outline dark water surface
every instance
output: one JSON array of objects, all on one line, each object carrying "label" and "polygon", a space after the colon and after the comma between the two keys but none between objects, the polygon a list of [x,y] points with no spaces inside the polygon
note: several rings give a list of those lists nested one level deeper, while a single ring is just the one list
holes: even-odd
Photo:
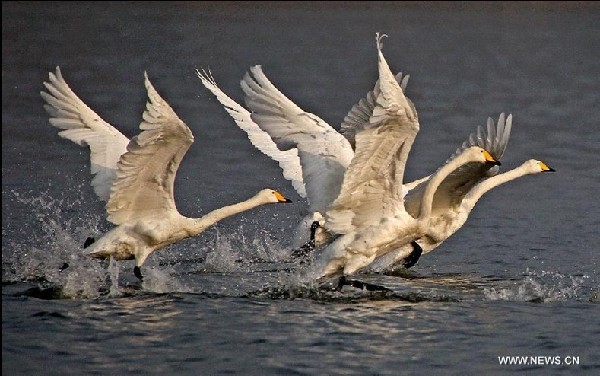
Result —
[{"label": "dark water surface", "polygon": [[[482,4],[328,3],[36,3],[2,2],[2,374],[34,374],[298,374],[400,375],[405,374],[503,374],[525,371],[536,374],[598,374],[600,370],[599,242],[600,216],[600,167],[600,9],[597,4],[501,3]],[[275,85],[306,111],[313,112],[337,128],[352,105],[373,87],[376,77],[375,32],[387,33],[383,49],[392,70],[411,74],[408,92],[419,112],[421,127],[408,161],[407,180],[432,173],[486,119],[505,111],[514,115],[512,136],[501,167],[509,169],[532,157],[549,163],[558,173],[525,177],[489,192],[476,206],[464,228],[406,273],[394,275],[367,274],[360,279],[389,287],[393,292],[373,293],[350,290],[328,292],[298,284],[298,265],[286,262],[291,231],[307,206],[283,177],[277,164],[256,150],[194,74],[196,68],[210,68],[221,88],[241,104],[243,99],[239,81],[249,67],[259,63]],[[262,207],[225,220],[203,234],[152,254],[145,264],[147,277],[141,287],[132,275],[132,261],[113,265],[81,257],[81,244],[90,235],[97,236],[111,228],[89,184],[89,152],[57,136],[41,104],[42,83],[58,64],[70,86],[93,110],[129,137],[136,135],[146,99],[143,71],[194,133],[196,139],[179,168],[175,189],[178,208],[184,215],[197,216],[223,205],[246,199],[265,186],[276,188],[295,201],[291,205]],[[527,356],[527,365],[501,365],[500,356]]]}]

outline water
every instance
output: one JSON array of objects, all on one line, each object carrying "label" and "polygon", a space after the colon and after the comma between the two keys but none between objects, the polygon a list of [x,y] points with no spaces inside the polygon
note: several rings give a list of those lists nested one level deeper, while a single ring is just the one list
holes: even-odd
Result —
[{"label": "water", "polygon": [[[553,4],[419,5],[398,3],[338,4],[105,3],[2,3],[2,282],[2,374],[345,374],[368,375],[427,374],[505,374],[524,370],[536,374],[597,374],[600,367],[598,340],[600,332],[598,230],[600,223],[598,151],[600,142],[600,10],[594,2],[576,5]],[[287,262],[289,234],[307,207],[271,160],[256,151],[194,74],[196,68],[210,68],[221,88],[241,103],[240,79],[251,65],[260,64],[274,83],[296,103],[337,127],[350,107],[372,87],[376,76],[375,32],[388,33],[383,50],[393,70],[411,73],[408,92],[419,110],[421,126],[408,163],[407,179],[427,175],[446,159],[479,124],[503,111],[514,114],[514,127],[502,168],[511,168],[530,158],[542,159],[559,172],[526,177],[491,191],[479,202],[464,228],[406,273],[361,275],[359,279],[388,287],[392,292],[328,291],[299,283],[298,272],[303,266]],[[201,235],[152,254],[145,264],[146,279],[141,287],[132,274],[133,262],[110,263],[81,257],[81,245],[88,235],[99,235],[111,228],[89,184],[88,151],[58,137],[48,122],[39,94],[44,79],[59,64],[70,87],[95,111],[130,137],[136,134],[145,101],[143,70],[197,137],[181,165],[175,182],[178,209],[189,217],[247,198],[265,186],[278,188],[295,203],[264,207],[227,219]],[[547,357],[562,365],[500,365],[499,356]]]}]

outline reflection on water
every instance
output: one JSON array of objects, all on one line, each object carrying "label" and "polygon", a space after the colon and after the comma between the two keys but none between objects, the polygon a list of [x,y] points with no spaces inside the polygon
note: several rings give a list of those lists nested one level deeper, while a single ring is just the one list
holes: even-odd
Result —
[{"label": "reflection on water", "polygon": [[180,300],[176,297],[162,294],[156,295],[141,294],[134,297],[125,297],[112,299],[108,301],[94,302],[84,305],[79,313],[79,319],[86,318],[95,330],[113,332],[124,331],[130,333],[130,341],[135,342],[141,340],[158,343],[165,340],[169,335],[169,331],[173,326],[173,318],[182,314],[181,310],[176,307],[175,301]]}]

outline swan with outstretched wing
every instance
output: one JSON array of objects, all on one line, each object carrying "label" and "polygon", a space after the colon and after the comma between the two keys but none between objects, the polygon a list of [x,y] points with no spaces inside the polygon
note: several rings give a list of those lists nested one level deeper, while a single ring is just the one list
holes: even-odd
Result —
[{"label": "swan with outstretched wing", "polygon": [[[431,213],[429,217],[428,235],[416,241],[424,253],[428,253],[439,246],[462,227],[466,222],[471,212],[480,198],[491,189],[523,176],[545,172],[551,172],[556,171],[542,161],[530,160],[516,168],[500,174],[498,168],[490,164],[470,163],[459,168],[442,181],[431,199]],[[492,119],[488,117],[487,128],[479,127],[476,133],[471,134],[469,138],[452,156],[447,163],[467,148],[474,146],[484,147],[497,161],[504,155],[512,127],[512,115],[505,116],[502,112],[499,116],[496,126]],[[389,270],[400,265],[404,267],[410,267],[414,261],[409,258],[414,248],[408,244],[373,262],[369,269],[377,271]],[[419,185],[409,192],[405,198],[405,205],[409,213],[413,216],[419,215],[424,193],[424,185]]]},{"label": "swan with outstretched wing", "polygon": [[107,219],[117,226],[95,241],[86,242],[85,254],[99,258],[113,258],[117,260],[135,260],[134,274],[142,280],[141,266],[152,252],[186,238],[200,234],[207,228],[222,219],[267,203],[289,202],[280,192],[270,189],[264,189],[248,200],[215,210],[200,218],[188,218],[178,213],[174,198],[174,186],[176,174],[181,161],[194,140],[191,130],[176,114],[166,101],[159,95],[145,74],[145,83],[148,99],[138,135],[129,140],[87,107],[67,85],[58,67],[55,73],[49,73],[49,82],[43,83],[48,91],[40,93],[47,103],[45,107],[50,116],[50,124],[62,130],[59,135],[83,146],[89,144],[92,164],[91,172],[96,175],[92,185],[99,197],[106,200]]}]

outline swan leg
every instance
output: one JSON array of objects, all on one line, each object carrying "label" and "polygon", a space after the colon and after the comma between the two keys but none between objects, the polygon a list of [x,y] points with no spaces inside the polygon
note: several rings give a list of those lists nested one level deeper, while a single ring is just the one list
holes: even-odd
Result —
[{"label": "swan leg", "polygon": [[309,241],[297,249],[293,250],[291,256],[295,259],[299,258],[303,258],[307,256],[314,250],[315,246],[315,237],[316,231],[320,225],[318,221],[313,221],[310,228],[310,237]]},{"label": "swan leg", "polygon": [[314,242],[310,241],[309,241],[297,249],[292,250],[291,256],[293,260],[294,259],[304,258],[308,256],[314,249]]},{"label": "swan leg", "polygon": [[415,241],[414,241],[410,243],[413,247],[413,251],[403,260],[403,266],[408,269],[416,264],[422,254],[423,251],[420,245]]},{"label": "swan leg", "polygon": [[134,268],[134,275],[141,281],[143,281],[143,276],[141,272],[141,268],[140,267],[136,265]]},{"label": "swan leg", "polygon": [[88,237],[85,241],[83,247],[84,249],[88,247],[95,242],[95,241],[94,237]]},{"label": "swan leg", "polygon": [[345,286],[351,286],[362,290],[373,291],[388,291],[390,292],[393,291],[385,287],[356,280],[346,278],[343,274],[338,280],[337,291],[339,291]]}]

